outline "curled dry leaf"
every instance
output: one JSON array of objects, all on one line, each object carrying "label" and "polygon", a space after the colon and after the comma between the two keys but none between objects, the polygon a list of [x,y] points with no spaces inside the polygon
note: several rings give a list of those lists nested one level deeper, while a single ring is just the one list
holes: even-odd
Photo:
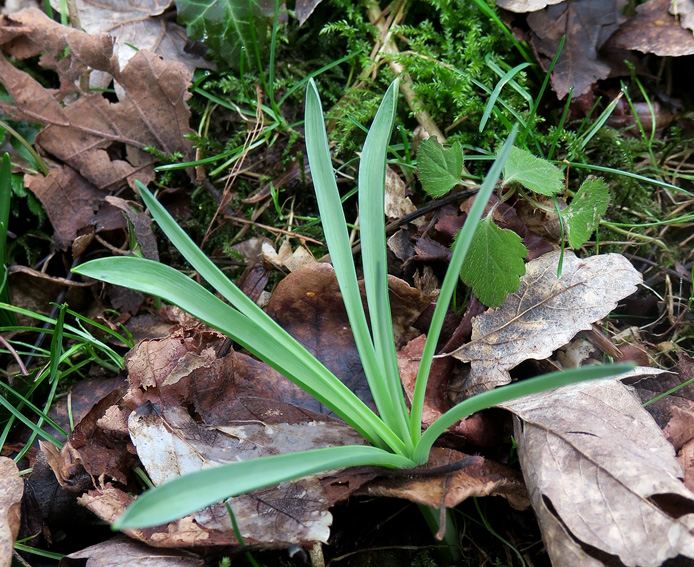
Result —
[{"label": "curled dry leaf", "polygon": [[18,468],[12,459],[0,456],[0,566],[9,567],[12,563],[14,545],[20,525],[21,503],[24,487],[24,483],[19,474]]},{"label": "curled dry leaf", "polygon": [[554,565],[602,566],[605,557],[619,558],[623,566],[656,567],[679,555],[694,559],[694,496],[681,482],[682,470],[675,457],[673,447],[666,441],[660,429],[630,389],[618,381],[610,379],[582,383],[519,399],[502,405],[516,415],[514,428],[519,458],[530,496],[542,530],[545,544]]},{"label": "curled dry leaf", "polygon": [[565,1],[528,14],[527,21],[533,33],[531,41],[536,50],[547,58],[543,63],[546,67],[557,52],[562,37],[566,37],[565,44],[552,73],[551,84],[559,99],[565,98],[573,86],[573,98],[589,92],[596,81],[607,78],[611,68],[599,55],[600,49],[626,18],[620,13],[626,2],[622,0],[565,0]]},{"label": "curled dry leaf", "polygon": [[463,388],[463,398],[510,382],[509,370],[528,359],[542,360],[548,357],[557,349],[565,344],[581,330],[590,329],[592,323],[606,316],[616,307],[618,301],[633,293],[642,279],[641,274],[620,254],[600,255],[579,259],[570,251],[565,252],[561,278],[556,277],[559,254],[557,250],[528,263],[518,291],[510,295],[500,307],[489,310],[473,319],[472,341],[450,354],[462,361],[471,362],[471,369]]}]

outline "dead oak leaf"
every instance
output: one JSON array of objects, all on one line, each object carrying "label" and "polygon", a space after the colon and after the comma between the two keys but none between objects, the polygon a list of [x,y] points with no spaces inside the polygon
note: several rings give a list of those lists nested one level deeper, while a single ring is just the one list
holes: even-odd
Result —
[{"label": "dead oak leaf", "polygon": [[592,323],[606,316],[616,307],[618,301],[633,293],[642,279],[641,275],[626,258],[618,254],[608,254],[579,259],[571,251],[565,252],[561,278],[556,277],[560,251],[554,251],[526,264],[526,274],[520,278],[520,286],[500,307],[489,310],[473,319],[473,329],[471,341],[451,354],[463,362],[471,362],[471,369],[463,388],[463,398],[510,382],[509,370],[528,359],[542,360],[567,343],[580,331],[590,329]]},{"label": "dead oak leaf", "polygon": [[573,97],[575,98],[588,92],[597,80],[607,78],[611,68],[599,58],[598,51],[625,19],[620,12],[626,2],[622,0],[568,0],[532,13],[528,15],[527,21],[532,31],[531,43],[538,52],[547,58],[546,64],[556,55],[562,36],[566,37],[565,44],[552,73],[551,84],[559,99],[563,99],[573,86]]},{"label": "dead oak leaf", "polygon": [[[203,58],[186,50],[190,42],[185,33],[185,29],[174,21],[164,16],[164,12],[172,6],[173,2],[169,0],[149,0],[137,2],[118,0],[75,0],[81,28],[88,33],[97,36],[103,33],[109,33],[115,40],[114,51],[120,67],[124,68],[133,56],[140,50],[146,50],[161,56],[164,60],[181,62],[191,73],[197,68],[214,69],[214,65]],[[51,4],[55,10],[61,10],[60,1],[52,0]],[[90,85],[93,87],[97,85],[90,76]],[[108,81],[105,85],[102,80],[98,86],[108,87]]]},{"label": "dead oak leaf", "polygon": [[[0,103],[0,110],[15,118],[47,125],[36,137],[37,148],[69,165],[99,189],[112,190],[137,178],[146,183],[154,177],[153,167],[156,159],[144,149],[151,146],[168,155],[179,152],[188,157],[193,145],[183,136],[191,131],[188,125],[190,113],[186,102],[190,95],[188,90],[191,74],[181,63],[162,61],[157,55],[140,50],[124,69],[120,70],[114,58],[106,56],[105,44],[113,47],[110,36],[100,36],[98,41],[88,34],[60,26],[37,10],[25,10],[0,21],[0,38],[4,37],[14,45],[18,40],[44,52],[41,61],[58,72],[61,82],[61,92],[47,90],[27,74],[10,64],[4,57],[0,58],[0,79],[15,103]],[[124,98],[114,104],[101,93],[80,93],[73,82],[87,67],[109,73],[124,91]],[[65,105],[63,96],[71,91],[79,96],[76,101]],[[70,55],[61,57],[66,46],[70,47]],[[12,48],[4,44],[3,51]]]},{"label": "dead oak leaf", "polygon": [[681,555],[694,559],[694,495],[681,483],[682,470],[674,456],[674,450],[635,395],[618,380],[609,379],[581,383],[518,399],[502,405],[516,415],[514,429],[520,463],[551,560],[554,565],[601,566],[605,557],[617,558],[623,566],[658,567],[668,559]]}]

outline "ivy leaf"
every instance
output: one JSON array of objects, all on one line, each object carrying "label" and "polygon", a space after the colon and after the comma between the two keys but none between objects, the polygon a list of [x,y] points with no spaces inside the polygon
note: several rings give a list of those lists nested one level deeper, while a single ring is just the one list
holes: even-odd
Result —
[{"label": "ivy leaf", "polygon": [[605,213],[609,203],[609,192],[606,183],[600,178],[589,176],[581,186],[575,197],[562,214],[568,234],[568,241],[570,246],[575,249],[580,248],[596,230],[600,220]]},{"label": "ivy leaf", "polygon": [[251,58],[255,53],[255,48],[262,52],[265,43],[266,29],[274,14],[274,2],[267,0],[176,0],[179,23],[186,26],[186,33],[191,39],[204,41],[218,61],[224,61],[234,69],[239,69],[241,58],[245,58],[244,66],[247,70],[251,64]]},{"label": "ivy leaf", "polygon": [[499,228],[493,221],[491,213],[478,224],[469,249],[461,270],[461,279],[470,287],[481,302],[490,307],[497,307],[503,303],[508,293],[514,292],[520,287],[520,278],[525,272],[525,265],[523,259],[527,257],[528,252],[521,239],[514,231]]},{"label": "ivy leaf", "polygon": [[445,149],[433,136],[420,143],[418,154],[418,172],[420,181],[424,190],[431,196],[435,198],[440,197],[447,193],[455,186],[460,183],[463,170],[463,154],[462,147],[456,142],[450,149]]},{"label": "ivy leaf", "polygon": [[504,180],[502,185],[506,186],[513,182],[517,182],[533,192],[549,196],[559,193],[563,190],[563,175],[559,169],[548,161],[537,157],[526,150],[514,147],[511,151],[503,169]]}]

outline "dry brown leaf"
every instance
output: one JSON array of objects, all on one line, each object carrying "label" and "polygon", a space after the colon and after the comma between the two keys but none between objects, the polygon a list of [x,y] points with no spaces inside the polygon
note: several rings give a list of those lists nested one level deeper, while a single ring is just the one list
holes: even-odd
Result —
[{"label": "dry brown leaf", "polygon": [[[428,477],[409,476],[386,478],[378,478],[364,485],[355,493],[365,495],[403,498],[416,503],[440,509],[455,507],[467,498],[494,495],[504,496],[515,509],[526,509],[529,505],[528,496],[523,483],[517,474],[500,464],[479,458],[483,462],[465,467],[458,471],[438,476]],[[443,466],[465,458],[464,454],[452,449],[434,447],[431,452],[427,467]]]},{"label": "dry brown leaf", "polygon": [[[43,53],[40,61],[43,66],[56,70],[61,81],[60,92],[47,90],[27,74],[10,64],[4,57],[0,57],[0,78],[16,104],[0,103],[0,110],[16,118],[47,125],[36,137],[36,144],[42,150],[69,165],[99,189],[110,190],[118,188],[126,182],[132,184],[136,178],[146,184],[153,178],[155,158],[143,148],[151,145],[166,155],[180,152],[188,158],[193,145],[183,136],[191,131],[188,125],[190,114],[186,102],[190,95],[188,88],[191,75],[181,63],[162,61],[158,56],[143,50],[138,52],[124,69],[120,70],[112,54],[112,40],[109,35],[94,36],[58,25],[38,10],[25,10],[0,20],[0,43],[5,51],[21,58]],[[111,102],[101,93],[80,93],[73,82],[89,67],[109,73],[128,96],[116,103]],[[64,97],[68,94],[80,96],[74,103],[64,104]],[[70,55],[62,57],[68,46]]]},{"label": "dry brown leaf", "polygon": [[317,6],[323,0],[297,0],[295,6],[295,14],[299,22],[300,27],[308,19],[313,12]]},{"label": "dry brown leaf", "polygon": [[533,32],[531,41],[536,50],[547,58],[546,64],[553,59],[556,54],[562,38],[566,37],[565,44],[552,73],[551,84],[559,99],[566,97],[573,85],[573,98],[589,92],[595,82],[608,77],[611,67],[599,58],[598,51],[626,18],[621,13],[622,7],[627,3],[623,0],[567,0],[528,15],[527,22]]},{"label": "dry brown leaf", "polygon": [[12,563],[14,545],[20,525],[21,503],[24,487],[24,483],[20,476],[17,466],[13,460],[5,457],[0,457],[0,566],[9,567]]},{"label": "dry brown leaf", "polygon": [[694,35],[688,30],[683,28],[677,20],[668,11],[670,4],[670,0],[651,0],[636,7],[636,15],[623,24],[615,34],[609,39],[609,46],[625,49],[636,50],[646,53],[652,53],[659,56],[671,56],[678,57],[694,54]]},{"label": "dry brown leaf", "polygon": [[617,380],[609,379],[581,383],[509,402],[503,405],[517,416],[514,427],[520,461],[532,503],[538,518],[552,563],[558,566],[601,566],[605,557],[617,558],[626,566],[658,567],[667,559],[681,555],[694,559],[694,495],[681,483],[682,470],[675,458],[673,449],[632,391]]},{"label": "dry brown leaf", "polygon": [[542,360],[567,343],[581,330],[590,329],[592,323],[606,316],[616,307],[618,301],[633,293],[642,279],[641,274],[620,254],[600,255],[579,259],[570,251],[565,252],[561,279],[556,277],[560,251],[555,251],[526,264],[526,273],[520,280],[520,287],[498,308],[489,310],[474,319],[472,341],[450,354],[462,361],[471,361],[471,370],[463,388],[463,398],[510,382],[509,370],[528,359]]},{"label": "dry brown leaf", "polygon": [[[190,43],[185,33],[184,28],[169,18],[163,17],[163,13],[174,3],[170,0],[147,0],[135,2],[123,0],[76,0],[75,4],[78,12],[81,29],[90,34],[95,35],[108,32],[115,40],[114,52],[122,70],[138,50],[146,50],[154,53],[169,61],[177,61],[185,65],[191,73],[197,68],[214,68],[214,65],[203,58],[186,50],[186,46]],[[51,0],[51,4],[56,11],[61,9],[61,0]],[[90,84],[93,88],[98,84],[104,89],[108,84],[96,83],[90,79]]]},{"label": "dry brown leaf", "polygon": [[154,567],[203,567],[206,563],[203,558],[188,552],[173,550],[162,551],[134,541],[124,536],[120,535],[66,556],[70,559],[87,559],[85,567],[120,567],[127,565]]},{"label": "dry brown leaf", "polygon": [[[288,275],[277,287],[267,306],[267,312],[365,402],[373,405],[371,394],[361,364],[333,268],[330,264],[316,263],[297,270]],[[402,345],[417,333],[410,327],[430,302],[430,298],[425,296],[402,280],[389,276],[389,287],[394,331],[396,344]],[[312,405],[301,405],[311,410],[321,412],[326,410],[314,400]]]},{"label": "dry brown leaf", "polygon": [[25,175],[25,184],[40,201],[54,229],[53,242],[58,250],[66,250],[75,239],[79,230],[87,225],[103,200],[103,193],[73,169],[69,167],[51,169],[47,176],[37,175]]}]

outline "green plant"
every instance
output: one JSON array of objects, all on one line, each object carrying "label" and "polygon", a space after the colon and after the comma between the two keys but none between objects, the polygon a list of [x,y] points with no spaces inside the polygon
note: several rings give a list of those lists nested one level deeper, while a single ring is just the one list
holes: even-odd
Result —
[{"label": "green plant", "polygon": [[394,81],[386,93],[367,136],[361,156],[358,188],[363,268],[370,324],[363,308],[345,220],[331,162],[320,99],[315,84],[310,81],[306,96],[306,145],[327,244],[360,356],[378,411],[378,415],[226,278],[224,274],[203,254],[143,185],[138,183],[141,197],[166,235],[199,274],[232,305],[228,305],[188,277],[170,267],[141,258],[117,257],[94,260],[73,269],[79,274],[139,290],[175,304],[229,336],[326,405],[363,435],[371,445],[333,447],[233,463],[184,476],[159,486],[138,498],[113,526],[122,529],[162,524],[224,499],[281,482],[332,469],[362,465],[372,465],[406,469],[427,463],[430,449],[438,437],[461,418],[501,402],[581,380],[609,376],[628,369],[628,365],[583,368],[545,375],[475,396],[450,409],[422,434],[422,411],[428,375],[443,322],[477,224],[511,149],[518,128],[514,128],[486,177],[459,237],[441,290],[422,356],[409,412],[399,378],[388,297],[385,232],[383,211],[386,149],[394,121],[398,84]]}]

